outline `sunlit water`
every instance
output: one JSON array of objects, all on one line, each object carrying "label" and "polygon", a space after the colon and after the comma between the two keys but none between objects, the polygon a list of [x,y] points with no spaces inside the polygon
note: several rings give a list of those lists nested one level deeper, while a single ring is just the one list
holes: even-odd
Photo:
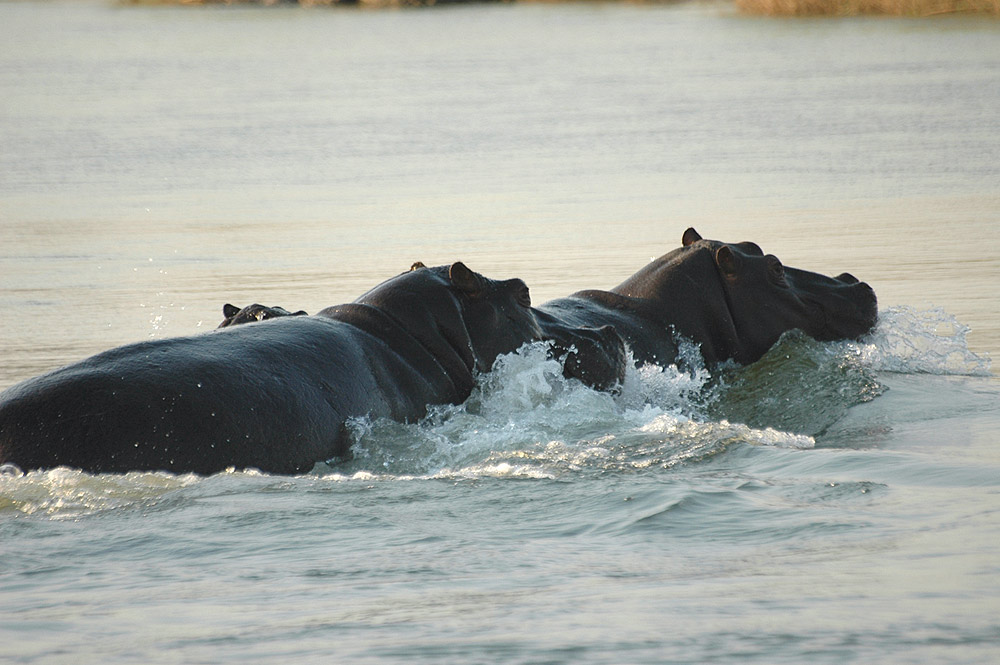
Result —
[{"label": "sunlit water", "polygon": [[648,367],[630,372],[619,395],[600,394],[565,379],[539,346],[501,359],[465,405],[438,408],[420,424],[357,420],[353,459],[292,478],[237,471],[206,477],[143,473],[93,476],[66,469],[26,474],[0,471],[0,660],[7,662],[846,663],[995,663],[1000,657],[1000,388],[989,361],[1000,349],[996,287],[1000,273],[1000,78],[1000,24],[987,21],[777,21],[736,17],[726,5],[633,6],[599,5],[500,6],[390,12],[227,8],[142,8],[82,2],[0,3],[0,388],[117,344],[214,328],[224,302],[277,304],[311,311],[352,298],[418,259],[433,265],[460,259],[489,276],[525,278],[537,302],[585,287],[610,287],[678,243],[686,225],[719,240],[752,239],[793,266],[863,277],[880,294],[880,326],[864,341],[820,344],[792,333],[755,366],[716,371]]}]

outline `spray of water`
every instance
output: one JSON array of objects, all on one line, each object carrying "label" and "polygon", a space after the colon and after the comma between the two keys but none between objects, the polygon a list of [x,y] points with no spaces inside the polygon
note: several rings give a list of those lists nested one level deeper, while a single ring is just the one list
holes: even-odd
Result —
[{"label": "spray of water", "polygon": [[971,329],[940,308],[924,310],[899,305],[881,312],[876,330],[864,342],[848,344],[849,351],[856,354],[860,361],[873,370],[904,373],[922,373],[943,375],[991,376],[991,360],[988,355],[977,354],[968,349],[967,336]]},{"label": "spray of water", "polygon": [[811,448],[812,437],[710,419],[711,406],[718,398],[720,386],[695,356],[688,355],[687,368],[647,366],[629,370],[618,394],[600,393],[562,375],[560,364],[548,358],[545,344],[534,344],[499,359],[491,372],[483,377],[470,399],[462,405],[438,407],[422,422],[409,426],[384,420],[353,422],[356,439],[353,461],[327,470],[338,474],[377,473],[394,476],[447,477],[494,476],[539,478],[579,472],[626,472],[654,467],[665,467],[713,456],[735,442]]},{"label": "spray of water", "polygon": [[[701,463],[740,445],[811,449],[822,432],[856,405],[876,399],[884,390],[879,374],[894,373],[989,376],[990,358],[970,352],[966,343],[967,328],[943,311],[895,307],[882,312],[877,329],[863,341],[819,343],[800,334],[787,334],[766,357],[749,367],[707,371],[694,347],[684,347],[679,366],[630,368],[618,393],[595,392],[573,379],[566,379],[543,343],[530,345],[499,359],[491,372],[483,376],[467,403],[433,408],[421,422],[404,424],[383,420],[360,419],[350,423],[355,439],[351,461],[317,465],[309,481],[440,478],[556,478],[584,474],[627,474]],[[92,475],[68,469],[29,472],[0,467],[0,511],[64,518],[130,506],[150,508],[178,491],[189,493],[207,485],[289,482],[252,471],[229,471],[206,479],[191,475],[141,473]]]}]

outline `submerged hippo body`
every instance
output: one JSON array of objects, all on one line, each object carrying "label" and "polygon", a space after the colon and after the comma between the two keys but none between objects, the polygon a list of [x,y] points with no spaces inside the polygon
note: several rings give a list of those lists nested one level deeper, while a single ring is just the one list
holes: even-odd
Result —
[{"label": "submerged hippo body", "polygon": [[673,364],[677,359],[679,339],[697,343],[706,363],[710,365],[729,360],[748,365],[761,358],[787,330],[799,329],[819,341],[858,338],[871,330],[877,318],[877,302],[873,289],[846,273],[835,278],[783,266],[775,256],[767,255],[753,242],[733,244],[704,239],[693,229],[688,229],[682,237],[682,247],[654,260],[620,285],[608,291],[587,290],[545,303],[537,309],[568,326],[612,326],[631,348],[636,363]]},{"label": "submerged hippo body", "polygon": [[12,463],[24,470],[65,465],[93,472],[121,472],[135,470],[211,473],[231,467],[286,473],[307,472],[316,462],[347,454],[350,443],[346,421],[365,415],[406,420],[422,417],[428,404],[458,403],[469,397],[475,372],[489,370],[497,357],[541,336],[522,280],[492,281],[457,263],[449,267],[414,269],[378,286],[351,304],[329,308],[314,316],[283,316],[265,322],[234,326],[195,336],[157,340],[119,347],[17,385],[0,394],[0,463]]},{"label": "submerged hippo body", "polygon": [[308,314],[303,310],[292,312],[278,306],[265,306],[256,303],[242,308],[227,303],[223,306],[224,320],[216,327],[221,328],[230,326],[288,316],[304,316]]}]

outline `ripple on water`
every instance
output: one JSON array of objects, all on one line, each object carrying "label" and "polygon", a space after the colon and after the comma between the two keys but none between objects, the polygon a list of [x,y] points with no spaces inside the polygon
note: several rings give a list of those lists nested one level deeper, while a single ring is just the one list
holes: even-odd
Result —
[{"label": "ripple on water", "polygon": [[[560,365],[547,357],[547,347],[539,342],[499,359],[491,372],[483,377],[466,404],[433,407],[419,423],[404,424],[383,420],[358,419],[350,424],[355,438],[352,460],[318,466],[313,473],[346,481],[393,479],[557,479],[580,474],[633,473],[701,464],[745,447],[807,449],[855,406],[874,400],[885,390],[878,372],[986,373],[990,361],[967,350],[964,327],[942,312],[894,308],[882,313],[877,330],[859,342],[819,343],[795,333],[787,335],[758,363],[749,367],[727,368],[713,376],[688,353],[682,370],[676,366],[630,369],[618,394],[600,393],[562,376]],[[199,485],[201,477],[163,473],[89,474],[64,468],[26,474],[6,466],[0,473],[0,511],[63,518],[133,506],[153,507],[177,489]],[[233,482],[245,483],[254,472],[228,473]]]}]

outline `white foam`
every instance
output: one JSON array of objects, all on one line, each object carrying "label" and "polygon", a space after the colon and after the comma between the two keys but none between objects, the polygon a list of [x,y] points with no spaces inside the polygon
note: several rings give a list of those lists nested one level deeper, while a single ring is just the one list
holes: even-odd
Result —
[{"label": "white foam", "polygon": [[684,372],[675,366],[629,368],[619,395],[591,390],[576,380],[563,378],[561,365],[548,357],[548,346],[539,343],[526,346],[516,353],[498,358],[492,371],[485,375],[464,405],[436,407],[420,424],[403,425],[385,420],[360,420],[350,424],[356,439],[354,458],[342,475],[348,477],[364,469],[393,477],[462,478],[478,477],[547,478],[582,469],[639,469],[654,466],[668,467],[688,459],[697,458],[737,441],[759,445],[806,448],[815,444],[810,437],[710,420],[704,414],[718,389],[697,356],[689,357]]},{"label": "white foam", "polygon": [[192,474],[181,475],[159,472],[134,472],[123,474],[104,474],[96,475],[64,467],[30,472],[19,476],[0,476],[0,507],[8,507],[25,514],[44,514],[58,519],[75,518],[82,515],[139,504],[148,504],[173,491],[198,482],[200,478]]},{"label": "white foam", "polygon": [[[544,479],[584,471],[625,471],[687,464],[718,454],[734,444],[803,449],[814,447],[814,438],[793,431],[809,431],[808,415],[830,405],[831,396],[845,393],[843,409],[878,396],[869,375],[878,371],[988,376],[991,360],[970,351],[965,341],[968,329],[944,311],[895,307],[882,311],[876,330],[862,342],[818,343],[801,336],[784,339],[773,357],[741,372],[735,389],[710,375],[693,346],[684,346],[681,366],[629,368],[618,394],[593,391],[576,380],[563,378],[561,365],[548,357],[549,347],[540,342],[498,359],[492,371],[482,377],[465,405],[433,407],[422,422],[407,425],[386,420],[357,419],[348,424],[355,439],[354,459],[342,466],[316,468],[322,479],[334,482],[374,482],[380,480],[498,478]],[[0,469],[0,508],[65,518],[129,505],[154,503],[174,490],[203,481],[199,476],[146,473],[92,475],[64,468],[24,474],[14,467]],[[212,483],[270,482],[258,471],[229,471],[212,477]]]},{"label": "white foam", "polygon": [[967,338],[970,328],[942,309],[938,308],[923,310],[905,306],[897,306],[881,311],[876,328],[863,343],[848,343],[848,349],[860,359],[862,363],[876,370],[904,373],[921,373],[946,375],[990,376],[991,361],[988,355],[975,354],[968,347]]}]

